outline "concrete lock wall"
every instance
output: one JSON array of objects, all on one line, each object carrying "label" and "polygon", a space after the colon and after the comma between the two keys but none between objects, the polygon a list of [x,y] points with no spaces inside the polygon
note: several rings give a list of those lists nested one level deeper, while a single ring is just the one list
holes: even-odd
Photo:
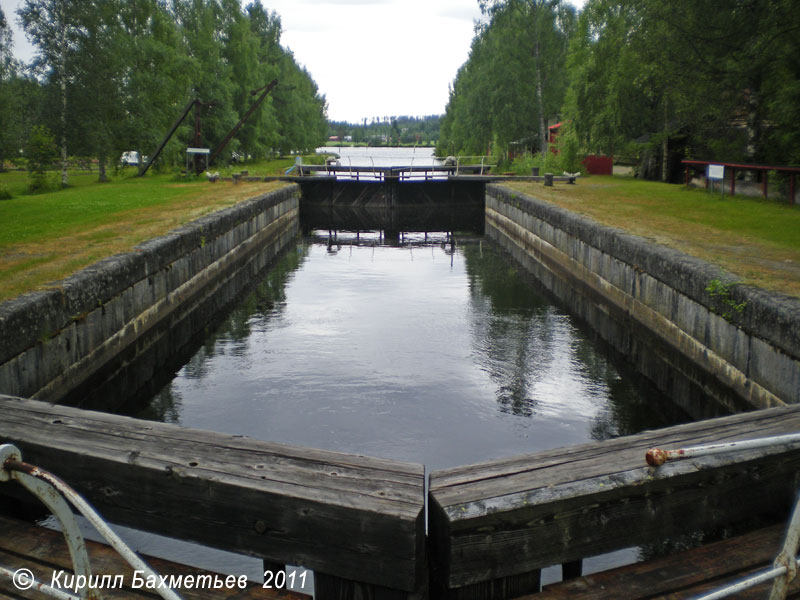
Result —
[{"label": "concrete lock wall", "polygon": [[90,266],[45,290],[29,293],[0,305],[0,393],[56,402],[80,385],[155,326],[178,313],[183,313],[241,270],[269,262],[294,236],[298,229],[299,187],[292,185],[248,200],[185,225],[165,235],[142,243],[131,252],[110,257]]},{"label": "concrete lock wall", "polygon": [[590,220],[553,205],[501,186],[487,186],[486,207],[486,233],[512,253],[543,285],[570,306],[575,313],[589,322],[596,332],[696,419],[719,413],[701,407],[701,401],[711,396],[722,412],[800,402],[800,300],[745,285],[731,285],[732,277],[706,262]]}]

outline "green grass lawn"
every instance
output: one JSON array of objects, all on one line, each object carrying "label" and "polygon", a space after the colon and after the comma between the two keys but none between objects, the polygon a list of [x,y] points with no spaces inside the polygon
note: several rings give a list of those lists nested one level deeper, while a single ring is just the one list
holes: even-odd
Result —
[{"label": "green grass lawn", "polygon": [[620,228],[697,256],[720,266],[732,274],[734,279],[800,297],[800,208],[776,201],[749,197],[712,195],[704,190],[688,189],[684,186],[645,181],[632,178],[591,176],[579,179],[577,186],[558,184],[551,189],[534,182],[510,182],[509,186],[589,217],[601,223]]},{"label": "green grass lawn", "polygon": [[[150,174],[143,178],[133,178],[133,168],[117,174],[110,183],[98,184],[96,173],[70,173],[70,188],[39,195],[18,195],[27,184],[27,174],[19,172],[0,173],[0,183],[10,188],[16,197],[0,201],[0,301],[41,288],[107,256],[129,250],[142,241],[165,233],[184,223],[257,194],[284,185],[279,183],[208,184],[204,177],[184,179],[172,175]],[[585,215],[595,220],[684,251],[721,266],[737,280],[800,297],[800,208],[754,198],[712,195],[680,186],[616,177],[584,177],[575,185],[559,184],[550,189],[533,182],[510,182],[506,185]],[[221,169],[223,174],[247,169],[252,175],[281,175],[295,160],[291,158]]]},{"label": "green grass lawn", "polygon": [[[108,183],[97,183],[97,174],[70,173],[70,187],[55,192],[33,195],[17,195],[7,200],[0,200],[0,302],[30,290],[39,289],[109,255],[130,250],[138,243],[165,233],[189,221],[263,192],[286,185],[279,182],[265,183],[243,183],[235,186],[228,182],[208,183],[204,177],[183,179],[172,175],[148,175],[142,178],[134,177],[132,168]],[[0,182],[13,190],[25,187],[28,177],[22,182],[20,172],[0,173]],[[266,170],[293,163],[293,159],[286,159],[279,164],[255,166],[266,175]]]}]

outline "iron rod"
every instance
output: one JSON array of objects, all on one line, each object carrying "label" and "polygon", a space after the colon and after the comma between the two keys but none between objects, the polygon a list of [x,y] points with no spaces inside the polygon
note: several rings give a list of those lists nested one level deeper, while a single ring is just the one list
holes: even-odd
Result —
[{"label": "iron rod", "polygon": [[[4,469],[11,471],[17,471],[48,483],[65,497],[96,529],[105,540],[134,568],[144,573],[145,577],[152,577],[158,580],[158,575],[138,555],[134,553],[104,521],[88,502],[58,477],[35,466],[20,461],[8,459],[3,465]],[[182,600],[172,589],[159,587],[155,591],[166,600]]]},{"label": "iron rod", "polygon": [[665,450],[658,448],[653,448],[647,451],[645,459],[651,467],[658,467],[671,460],[697,457],[733,451],[752,449],[796,443],[800,442],[800,433],[737,441],[679,449]]},{"label": "iron rod", "polygon": [[705,595],[693,598],[692,600],[716,600],[727,597],[781,576],[786,573],[786,566],[772,568],[756,575],[749,577],[729,586],[720,589]]}]

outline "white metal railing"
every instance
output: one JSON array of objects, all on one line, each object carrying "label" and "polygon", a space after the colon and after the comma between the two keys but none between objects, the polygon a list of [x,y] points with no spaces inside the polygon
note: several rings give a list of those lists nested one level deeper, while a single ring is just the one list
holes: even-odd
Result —
[{"label": "white metal railing", "polygon": [[[79,511],[95,528],[102,537],[135,569],[143,573],[145,578],[159,579],[158,575],[137,555],[128,547],[93,508],[74,490],[56,476],[35,466],[22,462],[20,450],[11,444],[2,444],[0,448],[0,483],[15,480],[35,496],[54,514],[61,524],[71,557],[76,581],[92,582],[90,565],[85,543],[69,504]],[[0,575],[11,577],[18,588],[34,589],[59,600],[94,600],[99,598],[99,591],[86,585],[77,590],[77,596],[35,580],[32,572],[24,570],[11,571],[0,565]],[[182,600],[171,588],[158,586],[156,592],[166,600]],[[19,580],[21,572],[24,576],[24,581]]]},{"label": "white metal railing", "polygon": [[[435,178],[437,173],[449,173],[456,176],[461,175],[462,171],[483,175],[491,168],[498,165],[490,161],[492,157],[483,155],[462,155],[450,157],[455,161],[447,163],[447,159],[434,156],[419,157],[415,155],[383,155],[375,156],[368,153],[363,154],[344,154],[339,159],[347,158],[348,165],[342,166],[326,162],[324,166],[314,170],[323,171],[328,176],[340,173],[345,177],[353,178],[354,171],[356,180],[361,178],[361,170],[365,170],[364,176],[380,181],[384,179],[387,171],[393,170],[400,180],[412,180],[416,178],[427,179],[431,177]],[[419,160],[430,159],[430,169]],[[421,164],[425,170],[414,171],[415,166],[419,170]],[[377,159],[381,164],[376,164]]]},{"label": "white metal railing", "polygon": [[[782,549],[774,561],[772,567],[710,593],[696,597],[692,600],[716,600],[728,597],[768,581],[774,581],[768,600],[785,600],[790,584],[797,576],[800,565],[797,556],[800,545],[800,493],[787,530]],[[800,443],[800,434],[788,434],[780,436],[776,436],[670,450],[655,448],[648,450],[645,457],[648,464],[653,467],[659,467],[668,461],[678,460],[735,451]]]}]

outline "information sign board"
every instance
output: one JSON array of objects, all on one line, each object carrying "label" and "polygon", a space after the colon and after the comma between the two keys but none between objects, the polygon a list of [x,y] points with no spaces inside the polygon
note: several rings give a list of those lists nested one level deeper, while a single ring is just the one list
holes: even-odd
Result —
[{"label": "information sign board", "polygon": [[707,168],[707,178],[710,180],[724,180],[724,165],[716,165],[710,164]]}]

